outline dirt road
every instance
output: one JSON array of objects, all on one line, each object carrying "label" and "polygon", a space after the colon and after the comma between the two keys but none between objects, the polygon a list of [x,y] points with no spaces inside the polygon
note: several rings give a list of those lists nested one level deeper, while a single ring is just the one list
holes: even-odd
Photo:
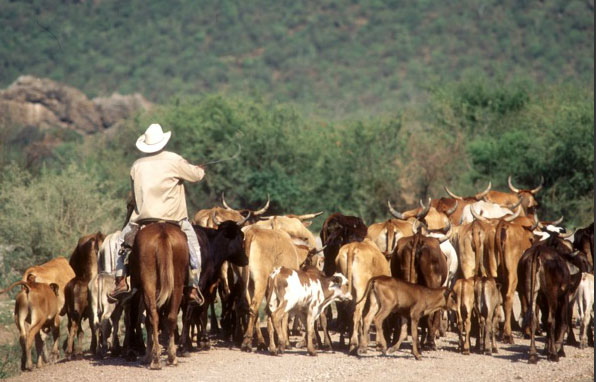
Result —
[{"label": "dirt road", "polygon": [[[500,352],[492,357],[478,354],[466,356],[457,353],[457,335],[453,332],[438,340],[439,351],[423,351],[423,359],[416,362],[411,354],[409,343],[404,344],[401,351],[391,356],[383,356],[371,347],[367,355],[359,358],[346,355],[345,351],[322,352],[316,357],[307,356],[304,350],[294,349],[276,357],[263,353],[245,353],[219,342],[209,351],[195,352],[188,358],[179,358],[179,365],[175,367],[164,366],[162,370],[156,371],[149,370],[139,362],[128,363],[121,359],[96,360],[89,356],[82,360],[74,361],[63,361],[32,372],[24,373],[9,381],[78,381],[140,381],[144,382],[168,380],[217,381],[339,381],[343,382],[394,381],[440,381],[444,382],[475,381],[550,381],[594,381],[594,348],[582,349],[566,346],[567,356],[557,363],[549,362],[541,355],[537,365],[527,364],[528,340],[517,338],[515,345],[499,344]],[[538,345],[540,352],[544,346],[541,338]]]}]

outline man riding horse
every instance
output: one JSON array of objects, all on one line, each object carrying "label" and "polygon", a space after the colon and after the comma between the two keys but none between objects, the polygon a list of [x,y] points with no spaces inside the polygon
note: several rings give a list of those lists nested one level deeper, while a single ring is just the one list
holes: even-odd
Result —
[{"label": "man riding horse", "polygon": [[190,254],[190,261],[192,289],[190,296],[191,301],[201,305],[204,300],[198,287],[201,265],[200,246],[195,232],[188,218],[183,181],[194,182],[200,181],[204,177],[205,172],[203,167],[191,164],[179,155],[164,149],[171,136],[170,131],[164,133],[160,124],[151,124],[144,133],[137,140],[136,147],[146,155],[138,159],[133,163],[130,173],[135,207],[127,223],[118,238],[118,254],[116,266],[116,288],[110,295],[111,299],[115,300],[130,294],[130,288],[127,281],[125,259],[130,249],[123,245],[127,234],[137,230],[139,223],[146,221],[162,221],[176,223],[186,235]]}]

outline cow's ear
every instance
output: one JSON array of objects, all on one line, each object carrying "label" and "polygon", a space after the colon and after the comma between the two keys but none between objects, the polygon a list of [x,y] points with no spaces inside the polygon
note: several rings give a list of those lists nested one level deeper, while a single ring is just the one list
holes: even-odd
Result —
[{"label": "cow's ear", "polygon": [[56,296],[58,296],[59,286],[55,283],[51,283],[50,286],[51,290],[52,289]]}]

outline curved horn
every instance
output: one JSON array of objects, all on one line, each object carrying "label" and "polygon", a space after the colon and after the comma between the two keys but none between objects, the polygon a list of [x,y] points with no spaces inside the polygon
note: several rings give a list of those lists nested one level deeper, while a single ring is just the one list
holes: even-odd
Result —
[{"label": "curved horn", "polygon": [[406,220],[406,217],[401,213],[395,210],[392,206],[389,200],[388,199],[387,203],[391,214],[398,219],[402,220]]},{"label": "curved horn", "polygon": [[424,206],[424,205],[421,199],[420,202],[420,206],[422,207],[422,211],[421,211],[417,214],[416,215],[416,219],[420,220],[424,218],[428,213],[430,209],[431,205],[431,200],[433,200],[429,197],[427,206]]},{"label": "curved horn", "polygon": [[519,194],[520,190],[516,188],[512,185],[511,180],[512,176],[510,175],[508,178],[508,185],[511,190],[512,191]]},{"label": "curved horn", "polygon": [[310,214],[300,215],[296,215],[295,217],[302,221],[312,219],[322,214],[324,212],[322,211],[319,212]]},{"label": "curved horn", "polygon": [[475,209],[473,204],[470,204],[470,209],[471,213],[476,220],[483,221],[485,222],[489,220],[488,219],[484,217],[477,213]]},{"label": "curved horn", "polygon": [[[448,225],[446,231],[443,237],[439,239],[439,242],[442,243],[450,239],[452,235],[452,226],[450,221],[449,220]],[[445,228],[442,230],[445,231]]]},{"label": "curved horn", "polygon": [[222,222],[218,220],[216,215],[216,211],[214,211],[216,210],[212,211],[212,216],[211,216],[213,224],[216,226],[219,226],[221,223]]},{"label": "curved horn", "polygon": [[530,193],[535,194],[539,191],[540,191],[543,186],[544,181],[544,177],[542,176],[541,175],[541,180],[539,185],[535,188],[531,190],[530,189]]},{"label": "curved horn", "polygon": [[238,226],[242,226],[248,221],[251,216],[251,212],[249,211],[246,217],[241,221],[236,223]]},{"label": "curved horn", "polygon": [[504,217],[503,218],[504,221],[510,222],[514,220],[519,216],[521,212],[521,208],[518,208],[516,212],[514,214],[510,215],[508,215]]},{"label": "curved horn", "polygon": [[224,192],[222,192],[222,204],[226,210],[236,211],[233,208],[229,207],[230,206],[226,203],[224,195]]},{"label": "curved horn", "polygon": [[489,181],[488,187],[483,191],[479,193],[477,193],[474,197],[475,199],[480,200],[484,198],[489,192],[491,189],[492,183],[493,182]]},{"label": "curved horn", "polygon": [[574,236],[577,230],[576,228],[573,232],[562,234],[564,233],[559,233],[558,236],[562,238],[566,239],[570,237]]},{"label": "curved horn", "polygon": [[270,201],[270,197],[268,193],[267,196],[267,201],[264,207],[256,211],[252,211],[253,215],[258,215],[256,216],[263,214],[269,207]]},{"label": "curved horn", "polygon": [[560,218],[550,223],[551,225],[555,226],[559,224],[563,221],[564,217],[562,215]]},{"label": "curved horn", "polygon": [[448,194],[453,198],[460,200],[463,200],[463,197],[457,195],[451,192],[447,187],[448,186],[444,186],[444,189],[447,193]]},{"label": "curved horn", "polygon": [[449,216],[450,215],[452,214],[457,210],[459,201],[457,200],[456,199],[455,205],[450,209],[446,211],[445,210],[445,214]]}]

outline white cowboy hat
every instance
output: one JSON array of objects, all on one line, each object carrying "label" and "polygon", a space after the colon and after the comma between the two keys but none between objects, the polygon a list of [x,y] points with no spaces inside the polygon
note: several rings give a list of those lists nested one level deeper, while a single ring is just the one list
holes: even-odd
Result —
[{"label": "white cowboy hat", "polygon": [[141,152],[148,153],[154,153],[159,151],[165,147],[171,136],[171,131],[166,132],[164,133],[161,126],[158,124],[151,124],[147,129],[144,134],[139,137],[136,142],[136,146]]}]

